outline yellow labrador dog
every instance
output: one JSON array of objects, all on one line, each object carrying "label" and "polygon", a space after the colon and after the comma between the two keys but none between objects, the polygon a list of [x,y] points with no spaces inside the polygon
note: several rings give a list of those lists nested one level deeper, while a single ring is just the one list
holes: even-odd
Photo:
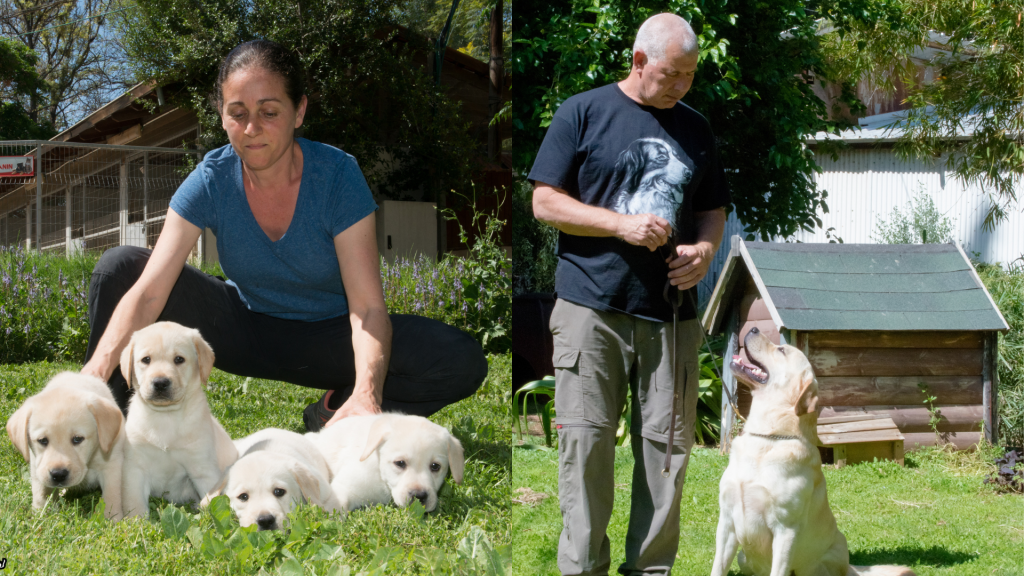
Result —
[{"label": "yellow labrador dog", "polygon": [[791,346],[776,346],[754,327],[744,339],[749,363],[737,356],[733,358],[731,368],[736,377],[752,389],[753,400],[743,433],[734,440],[729,464],[720,483],[720,514],[712,576],[725,576],[738,549],[742,548],[738,560],[742,574],[761,576],[915,576],[909,569],[895,566],[858,567],[849,565],[847,541],[838,528],[829,506],[817,443],[817,385],[810,363],[800,350]]},{"label": "yellow labrador dog", "polygon": [[306,434],[325,456],[333,474],[332,486],[341,506],[346,510],[394,501],[399,507],[405,507],[415,499],[420,501],[427,511],[435,510],[438,500],[437,495],[450,467],[455,483],[462,483],[464,459],[462,444],[444,428],[422,417],[391,413],[369,416],[358,416],[346,418],[318,433]]},{"label": "yellow labrador dog", "polygon": [[259,530],[275,530],[283,528],[287,513],[302,499],[330,512],[343,509],[335,496],[330,483],[331,473],[325,458],[315,446],[301,434],[274,428],[269,428],[235,441],[235,445],[240,455],[239,459],[230,466],[219,484],[203,502],[208,502],[208,498],[222,493],[229,495],[231,506],[238,516],[241,526],[258,525]]},{"label": "yellow labrador dog", "polygon": [[8,419],[6,428],[12,442],[29,464],[34,508],[41,508],[53,491],[65,488],[77,488],[85,490],[99,486],[104,500],[106,517],[117,521],[122,515],[122,496],[121,492],[123,452],[125,434],[122,415],[106,383],[95,377],[64,371],[52,378],[41,392],[30,398]]},{"label": "yellow labrador dog", "polygon": [[214,362],[214,352],[197,331],[171,322],[158,322],[134,333],[120,360],[121,371],[136,391],[130,402],[126,424],[127,440],[123,486],[123,509],[126,517],[148,514],[148,502],[151,495],[163,497],[175,503],[197,502],[218,483],[225,469],[237,459],[237,450],[225,430],[211,414],[203,388],[207,382]]}]

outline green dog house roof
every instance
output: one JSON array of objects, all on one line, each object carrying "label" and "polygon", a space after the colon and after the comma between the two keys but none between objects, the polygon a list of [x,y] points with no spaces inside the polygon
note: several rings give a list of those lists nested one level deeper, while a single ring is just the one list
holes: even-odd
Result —
[{"label": "green dog house roof", "polygon": [[756,285],[778,329],[804,331],[1008,331],[1008,326],[962,249],[954,244],[844,244],[747,242],[734,235],[730,252],[703,319],[704,326],[712,334],[724,330],[723,319],[730,302],[743,294],[744,283],[738,281],[744,267]]}]

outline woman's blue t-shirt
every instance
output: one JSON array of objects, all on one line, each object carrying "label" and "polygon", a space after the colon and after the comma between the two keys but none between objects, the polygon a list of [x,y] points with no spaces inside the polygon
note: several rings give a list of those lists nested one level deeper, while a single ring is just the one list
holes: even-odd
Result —
[{"label": "woman's blue t-shirt", "polygon": [[286,319],[313,321],[336,317],[348,313],[348,306],[333,238],[377,209],[363,174],[352,156],[334,147],[297,138],[303,154],[303,167],[299,192],[293,217],[285,235],[273,242],[260,227],[249,206],[243,186],[241,161],[230,144],[209,152],[173,195],[170,204],[172,210],[201,229],[209,227],[216,236],[220,264],[248,308],[252,311]]}]

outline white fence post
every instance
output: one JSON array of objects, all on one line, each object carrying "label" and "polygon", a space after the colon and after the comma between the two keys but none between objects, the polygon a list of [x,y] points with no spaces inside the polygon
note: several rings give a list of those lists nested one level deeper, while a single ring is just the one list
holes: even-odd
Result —
[{"label": "white fence post", "polygon": [[72,191],[72,187],[68,186],[65,190],[65,203],[66,207],[65,214],[66,219],[65,234],[65,249],[66,255],[71,256],[72,224],[72,202],[73,196]]},{"label": "white fence post", "polygon": [[41,143],[36,150],[36,213],[35,246],[36,250],[40,250],[41,246],[41,224],[42,212],[41,208],[42,196],[43,168],[42,167],[42,150],[43,146]]},{"label": "white fence post", "polygon": [[119,233],[119,246],[123,246],[127,244],[128,210],[127,164],[126,159],[126,155],[122,152],[119,170]]}]

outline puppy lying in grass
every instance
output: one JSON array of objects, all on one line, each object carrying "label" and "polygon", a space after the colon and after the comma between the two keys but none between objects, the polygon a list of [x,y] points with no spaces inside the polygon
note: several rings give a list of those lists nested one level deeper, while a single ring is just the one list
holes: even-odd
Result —
[{"label": "puppy lying in grass", "polygon": [[309,440],[297,433],[274,428],[269,428],[235,441],[235,445],[241,457],[230,466],[218,486],[203,500],[205,505],[212,496],[223,494],[229,495],[231,505],[243,527],[256,523],[260,530],[275,530],[283,528],[287,513],[302,499],[323,508],[327,511],[343,510],[330,485],[331,473],[325,458]]},{"label": "puppy lying in grass", "polygon": [[792,346],[776,346],[754,327],[743,340],[750,363],[736,355],[730,367],[737,378],[751,388],[753,400],[742,434],[734,440],[729,463],[720,483],[720,514],[712,576],[724,576],[728,572],[738,548],[742,547],[738,562],[743,575],[773,576],[915,576],[909,569],[895,566],[858,567],[849,565],[847,541],[838,528],[828,502],[816,436],[818,388],[810,363],[800,350]]},{"label": "puppy lying in grass", "polygon": [[122,517],[122,471],[125,434],[122,415],[106,383],[95,377],[64,371],[52,378],[42,391],[29,399],[8,419],[6,428],[11,441],[29,464],[34,508],[41,508],[54,490],[69,488],[87,490],[99,486],[103,495],[106,518],[116,520]]},{"label": "puppy lying in grass", "polygon": [[158,322],[134,333],[120,360],[121,371],[136,390],[130,402],[126,426],[127,439],[123,486],[123,509],[126,517],[149,514],[149,496],[156,495],[178,504],[197,502],[216,486],[226,468],[236,460],[238,453],[228,434],[211,413],[203,388],[207,382],[214,362],[214,352],[197,331],[171,322]]},{"label": "puppy lying in grass", "polygon": [[464,458],[462,444],[444,428],[422,417],[387,413],[370,416],[359,416],[346,418],[318,433],[306,434],[325,456],[333,476],[331,484],[342,508],[349,510],[365,506],[393,502],[400,507],[408,506],[413,500],[419,500],[427,511],[435,510],[438,502],[437,494],[450,468],[455,482],[462,484]]}]

